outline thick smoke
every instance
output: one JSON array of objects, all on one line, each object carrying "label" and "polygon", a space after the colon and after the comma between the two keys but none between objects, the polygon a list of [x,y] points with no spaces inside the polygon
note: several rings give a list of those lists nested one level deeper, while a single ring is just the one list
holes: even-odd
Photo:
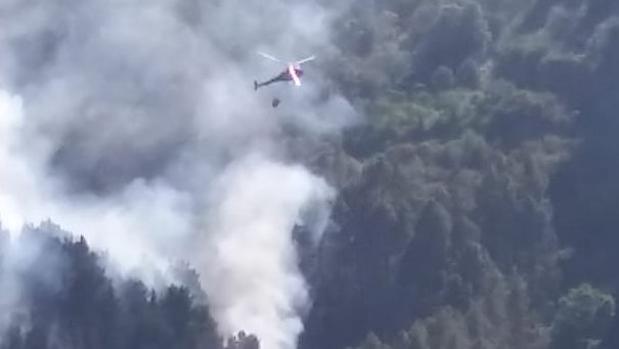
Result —
[{"label": "thick smoke", "polygon": [[[114,261],[126,271],[138,268],[140,272],[153,271],[165,267],[165,253],[172,257],[179,252],[171,250],[174,239],[186,237],[190,234],[189,196],[164,184],[145,182],[137,178],[115,196],[101,197],[87,193],[69,197],[63,195],[59,178],[47,177],[43,159],[45,154],[36,153],[28,156],[22,147],[25,143],[22,135],[26,122],[22,107],[22,99],[2,91],[0,95],[0,133],[2,137],[0,144],[0,179],[2,183],[0,190],[0,216],[4,227],[13,235],[18,234],[24,224],[43,221],[51,217],[72,231],[88,236],[92,243],[109,252]],[[143,268],[143,263],[156,266]]]},{"label": "thick smoke", "polygon": [[[267,347],[292,348],[301,329],[300,313],[309,305],[306,286],[299,270],[290,231],[296,223],[319,224],[299,221],[299,215],[308,208],[326,213],[331,192],[325,183],[301,166],[291,164],[286,148],[289,124],[314,139],[337,132],[355,118],[346,100],[331,92],[328,78],[321,75],[317,65],[307,67],[305,87],[291,91],[284,84],[257,93],[252,90],[252,80],[268,78],[283,67],[260,59],[253,53],[259,49],[290,59],[330,51],[330,23],[336,12],[311,2],[263,1],[103,1],[0,1],[0,52],[0,215],[4,228],[17,235],[23,224],[51,218],[67,230],[84,235],[94,247],[105,250],[111,262],[123,272],[137,272],[153,281],[175,259],[186,259],[198,266],[224,336],[244,328],[257,334]],[[282,109],[271,109],[271,97],[283,97]]]},{"label": "thick smoke", "polygon": [[223,173],[217,186],[222,189],[216,193],[213,199],[217,206],[209,218],[212,234],[208,236],[210,250],[205,255],[205,274],[207,293],[211,295],[211,308],[224,332],[233,333],[244,329],[259,334],[264,348],[295,348],[296,338],[302,329],[300,314],[308,304],[307,287],[297,268],[297,256],[293,246],[291,232],[301,214],[303,210],[312,209],[311,204],[324,202],[332,194],[324,181],[311,175],[302,167],[284,165],[259,156],[251,156],[237,163]]}]

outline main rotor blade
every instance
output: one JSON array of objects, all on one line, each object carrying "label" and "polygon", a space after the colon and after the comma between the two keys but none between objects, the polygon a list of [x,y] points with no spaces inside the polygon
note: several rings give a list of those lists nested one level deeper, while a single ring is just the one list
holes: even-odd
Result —
[{"label": "main rotor blade", "polygon": [[311,56],[309,57],[296,62],[297,66],[298,65],[311,61],[315,59],[315,56]]},{"label": "main rotor blade", "polygon": [[276,62],[283,63],[282,61],[275,57],[271,55],[258,51],[257,53],[263,57]]}]

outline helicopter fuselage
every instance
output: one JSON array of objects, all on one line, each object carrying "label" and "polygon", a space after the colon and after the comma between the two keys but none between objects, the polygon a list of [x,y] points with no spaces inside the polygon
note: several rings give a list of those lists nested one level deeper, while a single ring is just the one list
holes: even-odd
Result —
[{"label": "helicopter fuselage", "polygon": [[[289,68],[288,68],[275,77],[271,79],[261,83],[255,82],[254,85],[255,89],[277,82],[284,81],[291,81],[294,79],[291,73]],[[297,77],[301,77],[303,74],[303,70],[297,67],[293,68],[295,73]]]}]

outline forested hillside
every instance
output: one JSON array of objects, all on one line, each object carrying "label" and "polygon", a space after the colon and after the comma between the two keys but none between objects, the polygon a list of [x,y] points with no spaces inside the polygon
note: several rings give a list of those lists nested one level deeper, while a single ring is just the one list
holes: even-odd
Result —
[{"label": "forested hillside", "polygon": [[[619,2],[612,0],[366,0],[339,4],[310,0],[336,13],[329,35],[330,46],[323,52],[316,66],[328,80],[328,93],[342,94],[361,117],[359,121],[335,133],[305,135],[298,124],[278,129],[285,141],[284,159],[304,164],[335,189],[329,221],[318,241],[309,241],[315,227],[297,223],[292,236],[299,260],[291,257],[307,282],[309,304],[292,302],[302,319],[298,349],[614,349],[619,347],[619,323],[615,301],[619,291],[619,232],[619,117]],[[48,221],[36,227],[27,226],[16,241],[9,243],[7,231],[0,242],[0,306],[11,310],[0,315],[1,349],[76,348],[133,348],[282,349],[260,347],[260,337],[243,331],[226,340],[213,313],[208,281],[199,275],[212,265],[183,265],[173,270],[173,282],[148,286],[137,278],[122,278],[106,268],[106,252],[90,248],[82,230],[69,233]],[[52,168],[74,152],[61,147],[53,154]],[[142,165],[155,173],[161,159],[148,157]],[[233,155],[234,147],[208,159],[217,162]],[[290,309],[283,306],[287,326],[297,329]],[[137,165],[129,161],[118,168],[131,173]],[[260,285],[232,277],[234,285]],[[70,183],[83,184],[81,168]],[[27,246],[28,253],[11,254],[19,246]],[[242,262],[250,250],[232,255]],[[175,178],[184,176],[182,171],[170,171]],[[183,141],[169,141],[181,150]],[[252,225],[238,228],[251,233]]]},{"label": "forested hillside", "polygon": [[617,106],[619,47],[619,5],[611,1],[368,1],[357,3],[340,20],[337,35],[339,51],[333,55],[333,75],[346,93],[367,115],[365,124],[346,131],[340,149],[324,157],[322,166],[341,187],[333,217],[339,227],[326,235],[312,275],[315,301],[302,342],[302,348],[560,348],[616,348],[618,329],[614,299],[618,284],[616,243],[617,171]]},{"label": "forested hillside", "polygon": [[[179,266],[176,273],[182,285],[164,285],[157,291],[148,288],[138,279],[113,280],[104,269],[103,256],[92,251],[83,237],[75,239],[51,222],[46,222],[37,227],[26,227],[15,244],[8,244],[6,232],[1,231],[0,255],[2,262],[2,284],[4,308],[13,310],[2,314],[0,323],[4,331],[1,349],[40,348],[224,348],[222,339],[218,335],[203,292],[200,288],[195,271],[185,266]],[[227,342],[226,349],[251,349],[257,347],[257,338],[241,333]]]}]

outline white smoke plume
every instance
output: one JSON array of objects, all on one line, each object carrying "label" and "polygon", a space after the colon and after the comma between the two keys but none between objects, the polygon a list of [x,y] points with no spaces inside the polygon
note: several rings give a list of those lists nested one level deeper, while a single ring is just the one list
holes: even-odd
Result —
[{"label": "white smoke plume", "polygon": [[115,195],[108,197],[85,194],[75,197],[68,197],[62,194],[62,186],[56,178],[47,176],[43,161],[45,154],[36,153],[27,156],[20,147],[27,141],[22,136],[25,123],[22,98],[0,90],[0,169],[0,219],[4,228],[15,237],[26,223],[36,223],[52,218],[68,230],[87,236],[90,243],[109,253],[115,262],[126,271],[138,270],[143,278],[154,277],[144,273],[165,270],[166,256],[174,258],[179,252],[170,250],[173,240],[189,236],[191,228],[190,201],[188,195],[156,182],[147,183],[139,179],[134,180]]},{"label": "white smoke plume", "polygon": [[233,333],[243,330],[258,334],[264,348],[295,348],[297,335],[302,331],[301,312],[308,302],[307,287],[297,267],[297,256],[292,239],[292,230],[304,209],[312,209],[307,206],[313,202],[325,202],[331,195],[331,191],[324,181],[310,174],[302,167],[284,165],[259,156],[251,156],[235,164],[223,173],[217,186],[222,189],[213,196],[216,207],[209,217],[210,221],[209,247],[204,256],[205,285],[211,301],[212,310],[224,332]]},{"label": "white smoke plume", "polygon": [[[255,92],[251,81],[269,78],[284,68],[255,56],[257,49],[291,59],[334,51],[330,42],[330,27],[338,12],[313,1],[268,0],[264,1],[130,0],[40,0],[28,1],[0,0],[0,222],[15,236],[26,222],[36,223],[49,218],[71,232],[84,235],[95,248],[105,251],[116,268],[152,279],[178,259],[185,259],[197,267],[224,337],[242,329],[256,334],[267,349],[293,349],[302,327],[301,312],[310,305],[306,285],[299,270],[291,233],[294,224],[325,226],[320,222],[301,222],[304,210],[316,209],[318,221],[324,221],[333,194],[326,183],[293,161],[287,149],[286,125],[293,125],[313,140],[336,133],[356,118],[346,99],[329,91],[329,78],[320,74],[319,63],[307,66],[302,89],[283,84]],[[276,95],[284,101],[279,109],[271,109],[270,100]]]}]

